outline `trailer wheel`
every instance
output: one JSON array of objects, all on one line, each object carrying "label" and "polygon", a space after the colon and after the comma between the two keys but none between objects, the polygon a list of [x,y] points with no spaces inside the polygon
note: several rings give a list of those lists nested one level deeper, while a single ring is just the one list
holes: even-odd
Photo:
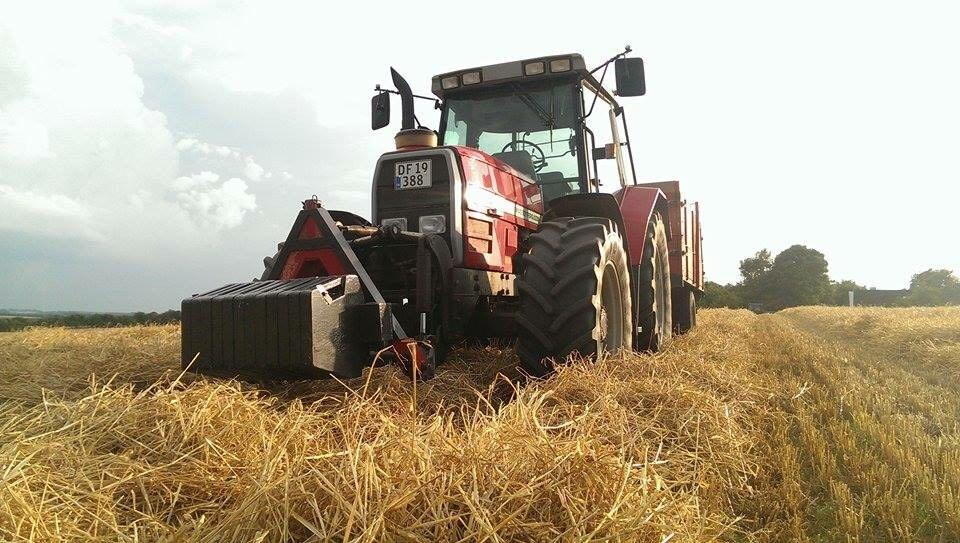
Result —
[{"label": "trailer wheel", "polygon": [[543,376],[553,371],[553,361],[562,362],[570,353],[577,352],[583,356],[591,356],[600,352],[631,348],[633,336],[632,311],[629,268],[622,238],[611,221],[600,218],[560,218],[542,223],[539,230],[527,239],[528,250],[523,256],[523,268],[516,284],[521,304],[516,319],[519,329],[517,351],[522,367],[533,376]]},{"label": "trailer wheel", "polygon": [[635,344],[638,349],[653,351],[659,351],[671,337],[673,328],[672,321],[672,296],[669,266],[669,256],[665,225],[659,212],[653,214],[648,226],[639,270],[638,293],[638,330]]},{"label": "trailer wheel", "polygon": [[696,315],[697,307],[696,298],[693,290],[685,287],[677,290],[676,294],[673,301],[674,309],[674,332],[680,334],[686,333],[691,329],[696,326]]}]

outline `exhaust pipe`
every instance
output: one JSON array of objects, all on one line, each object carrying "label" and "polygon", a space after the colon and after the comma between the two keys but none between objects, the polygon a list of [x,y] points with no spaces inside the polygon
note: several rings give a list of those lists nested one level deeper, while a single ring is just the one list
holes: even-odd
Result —
[{"label": "exhaust pipe", "polygon": [[416,147],[436,147],[438,142],[437,135],[433,130],[417,127],[414,112],[413,94],[408,82],[391,66],[391,74],[393,82],[401,98],[402,122],[401,131],[395,135],[395,144],[397,149]]},{"label": "exhaust pipe", "polygon": [[392,67],[390,69],[393,82],[401,98],[402,118],[402,122],[401,131],[416,128],[415,123],[413,99],[412,91],[407,81]]}]

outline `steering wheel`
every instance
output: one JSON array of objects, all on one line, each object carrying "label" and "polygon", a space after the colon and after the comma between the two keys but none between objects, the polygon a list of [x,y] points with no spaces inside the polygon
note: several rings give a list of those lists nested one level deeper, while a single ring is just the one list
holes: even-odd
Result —
[{"label": "steering wheel", "polygon": [[[546,166],[546,159],[545,154],[541,147],[535,143],[524,139],[509,142],[501,149],[501,153],[505,152],[509,149],[516,151],[527,151],[531,156],[535,172],[538,172]],[[528,147],[532,148],[534,152],[528,151]]]}]

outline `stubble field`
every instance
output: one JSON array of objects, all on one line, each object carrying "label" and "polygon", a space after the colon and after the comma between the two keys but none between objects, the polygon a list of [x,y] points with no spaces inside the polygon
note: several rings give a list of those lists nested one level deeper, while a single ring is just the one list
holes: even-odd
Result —
[{"label": "stubble field", "polygon": [[378,368],[355,381],[248,384],[179,374],[179,329],[173,326],[78,330],[40,328],[0,335],[0,540],[222,541],[443,541],[592,540],[635,541],[960,541],[960,308],[930,309],[799,308],[769,315],[727,310],[701,311],[699,327],[656,355],[617,355],[595,363],[573,362],[545,381],[527,382],[515,371],[513,353],[507,348],[463,349],[429,382],[414,386],[394,368]]}]

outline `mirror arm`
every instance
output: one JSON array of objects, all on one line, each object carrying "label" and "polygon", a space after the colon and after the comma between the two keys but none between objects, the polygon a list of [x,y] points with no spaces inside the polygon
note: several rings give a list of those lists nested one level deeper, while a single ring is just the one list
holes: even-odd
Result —
[{"label": "mirror arm", "polygon": [[[443,106],[439,98],[413,94],[412,93],[413,98],[428,100],[434,102],[434,108],[439,109]],[[399,91],[392,89],[384,88],[379,84],[375,84],[375,92],[396,94],[399,95],[400,93]]]},{"label": "mirror arm", "polygon": [[[594,97],[589,110],[583,117],[581,120],[584,120],[590,116],[599,97],[600,90],[602,89],[602,84],[606,74],[610,61],[601,66],[604,68],[598,83],[600,88],[594,93]],[[615,58],[610,60],[615,60],[616,56]]]},{"label": "mirror arm", "polygon": [[624,51],[612,57],[589,72],[590,75],[592,75],[596,72],[605,67],[619,58],[624,57],[633,50],[629,44],[625,46]]}]

